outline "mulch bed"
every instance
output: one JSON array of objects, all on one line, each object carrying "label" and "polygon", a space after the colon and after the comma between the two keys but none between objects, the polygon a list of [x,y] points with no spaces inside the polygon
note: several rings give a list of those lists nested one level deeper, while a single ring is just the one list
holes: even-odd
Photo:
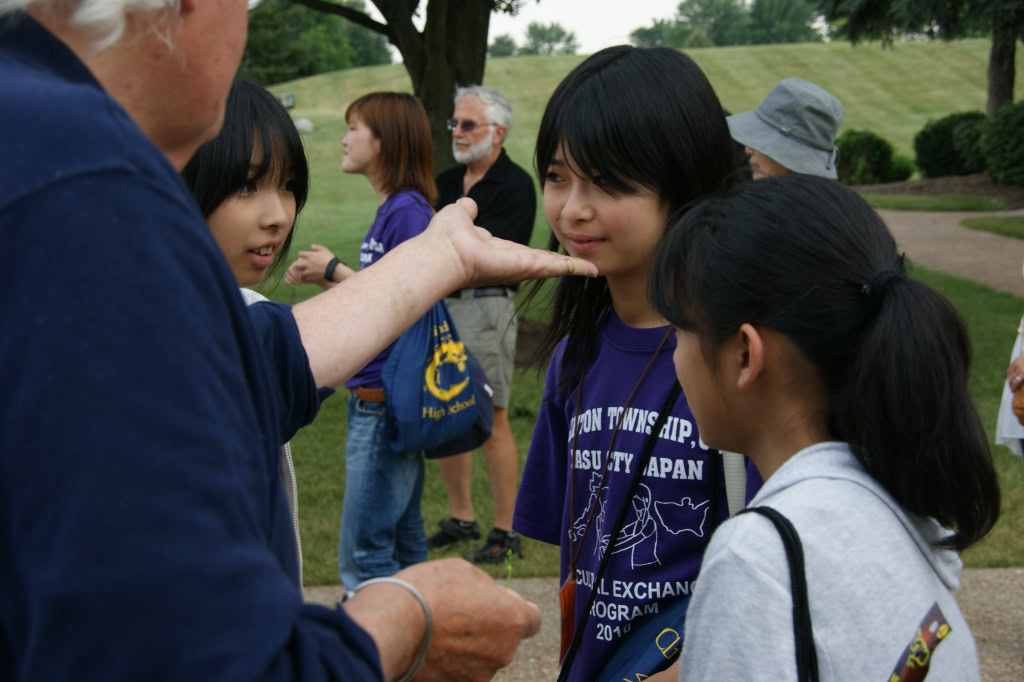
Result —
[{"label": "mulch bed", "polygon": [[991,196],[1002,198],[1007,209],[1024,208],[1024,187],[995,183],[986,172],[963,176],[953,176],[912,180],[884,184],[855,186],[852,188],[860,192],[887,194],[925,195]]}]

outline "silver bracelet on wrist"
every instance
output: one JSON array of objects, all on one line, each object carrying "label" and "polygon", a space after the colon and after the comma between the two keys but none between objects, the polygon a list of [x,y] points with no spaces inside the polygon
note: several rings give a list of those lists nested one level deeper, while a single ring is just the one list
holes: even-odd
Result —
[{"label": "silver bracelet on wrist", "polygon": [[425,659],[432,635],[432,615],[426,600],[414,586],[403,580],[391,577],[379,577],[366,580],[357,585],[351,593],[346,594],[346,598],[368,585],[383,583],[396,585],[402,587],[411,593],[419,603],[424,613],[426,625],[423,643],[419,652],[411,668],[398,682],[409,682],[413,678]]}]

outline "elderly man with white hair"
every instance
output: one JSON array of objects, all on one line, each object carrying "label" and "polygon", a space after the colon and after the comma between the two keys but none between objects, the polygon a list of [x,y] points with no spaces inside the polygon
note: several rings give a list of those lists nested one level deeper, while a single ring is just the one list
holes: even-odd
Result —
[{"label": "elderly man with white hair", "polygon": [[[448,122],[456,166],[437,175],[438,210],[468,195],[479,206],[476,223],[498,237],[526,245],[530,240],[536,215],[536,194],[531,176],[509,158],[503,146],[515,118],[510,103],[503,95],[480,84],[456,89],[453,116]],[[510,553],[522,557],[521,540],[512,528],[519,469],[518,453],[508,416],[516,347],[515,282],[506,282],[499,286],[460,288],[445,299],[463,341],[480,362],[493,389],[494,416],[492,433],[483,448],[494,508],[494,525],[480,548],[464,557],[475,563],[503,562]],[[467,452],[439,459],[439,466],[448,496],[451,518],[440,521],[440,529],[428,539],[428,546],[436,548],[480,537],[471,496],[471,453]]]},{"label": "elderly man with white hair", "polygon": [[245,42],[247,0],[0,0],[0,229],[12,253],[0,286],[0,613],[0,680],[398,679],[419,669],[417,680],[487,679],[539,625],[539,611],[463,561],[427,562],[361,590],[334,609],[302,603],[294,539],[278,469],[278,447],[317,413],[317,387],[338,386],[442,296],[455,288],[572,272],[594,274],[580,263],[490,239],[471,225],[472,202],[442,211],[424,233],[333,290],[294,307],[265,303],[246,309],[229,269],[177,172],[221,124],[226,96]]}]

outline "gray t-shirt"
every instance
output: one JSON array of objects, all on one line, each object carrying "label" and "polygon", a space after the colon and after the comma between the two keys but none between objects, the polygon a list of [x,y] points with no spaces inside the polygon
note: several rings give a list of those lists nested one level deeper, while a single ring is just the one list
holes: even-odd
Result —
[{"label": "gray t-shirt", "polygon": [[[949,533],[932,520],[910,516],[862,469],[846,443],[819,443],[796,454],[773,474],[749,506],[771,506],[787,517],[800,535],[806,567],[809,605],[821,680],[888,680],[934,603],[938,605],[951,630],[934,648],[927,681],[980,681],[976,644],[950,590],[957,589],[961,563],[955,552],[933,548],[932,543]],[[703,561],[688,614],[679,680],[796,680],[796,670],[789,566],[779,534],[769,520],[757,514],[745,514],[726,521],[713,536]]]}]

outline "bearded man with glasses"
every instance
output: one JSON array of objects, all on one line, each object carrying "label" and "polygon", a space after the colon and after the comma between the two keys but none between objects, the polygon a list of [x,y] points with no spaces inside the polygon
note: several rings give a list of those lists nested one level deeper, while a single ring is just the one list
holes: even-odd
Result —
[{"label": "bearded man with glasses", "polygon": [[[515,117],[507,98],[487,87],[476,85],[456,89],[453,118],[448,121],[454,158],[461,164],[438,175],[438,210],[466,195],[479,206],[476,224],[489,230],[494,236],[528,245],[536,214],[536,195],[533,181],[527,172],[511,161],[502,146]],[[509,553],[522,557],[520,538],[511,529],[518,479],[518,454],[507,415],[513,369],[517,328],[515,313],[515,284],[457,290],[446,301],[462,340],[481,363],[493,389],[494,419],[492,435],[483,447],[494,507],[494,525],[482,548],[465,556],[474,563],[503,562]],[[440,530],[428,539],[428,547],[437,548],[480,538],[470,492],[471,453],[466,452],[438,460],[450,503],[451,518],[440,522]]]}]

